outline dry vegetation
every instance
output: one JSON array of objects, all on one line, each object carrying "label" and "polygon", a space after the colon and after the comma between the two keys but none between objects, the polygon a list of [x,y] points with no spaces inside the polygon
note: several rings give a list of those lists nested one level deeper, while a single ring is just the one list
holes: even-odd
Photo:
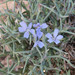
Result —
[{"label": "dry vegetation", "polygon": [[[69,55],[64,57],[68,58],[74,65],[75,63],[75,39],[72,41],[71,42],[72,37],[66,46],[65,45],[65,50],[64,51],[68,52]],[[4,9],[7,9],[6,4],[6,3],[1,4],[3,2],[7,0],[0,0],[0,6],[0,11],[4,13]],[[6,68],[7,66],[7,60],[6,62],[7,58],[11,58],[9,57],[11,56],[7,56],[6,58],[1,58],[0,61],[3,65],[5,65]],[[14,4],[14,2],[12,1],[11,1],[7,3],[8,7],[10,10],[13,10],[14,6],[13,8]],[[74,75],[75,73],[75,69],[67,65],[65,61],[65,64],[64,64],[67,69],[68,66],[71,70],[71,75]],[[75,23],[73,25],[72,23],[74,22],[75,22],[75,18],[75,16],[70,16],[70,18],[68,19],[72,20],[73,19],[73,22],[72,21],[70,22],[69,22],[71,26],[75,26]],[[20,6],[16,3],[15,2],[16,7],[16,12],[19,10],[17,10],[19,7]],[[18,66],[14,69],[17,70],[23,66]],[[8,46],[6,44],[5,49],[9,51]],[[27,4],[29,10],[28,2],[26,1],[23,2],[26,4]],[[9,60],[10,65],[9,63],[10,66],[13,60],[11,60],[13,59]],[[3,16],[1,17],[4,18],[5,21],[5,17]],[[62,70],[62,75],[64,73]],[[75,32],[74,30],[73,32]],[[1,35],[0,37],[1,39]],[[23,9],[23,11],[24,11],[24,10]],[[1,75],[1,74],[0,73],[0,75]]]}]

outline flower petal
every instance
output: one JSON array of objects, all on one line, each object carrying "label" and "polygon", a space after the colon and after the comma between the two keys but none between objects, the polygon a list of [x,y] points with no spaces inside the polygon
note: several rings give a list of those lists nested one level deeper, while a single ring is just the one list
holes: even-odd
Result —
[{"label": "flower petal", "polygon": [[60,40],[64,37],[62,35],[58,35],[56,39]]},{"label": "flower petal", "polygon": [[33,27],[37,27],[37,24],[33,24]]},{"label": "flower petal", "polygon": [[60,42],[60,41],[56,39],[56,40],[53,41],[57,44],[61,43]]},{"label": "flower petal", "polygon": [[52,38],[52,35],[49,33],[47,33],[46,36],[48,38]]},{"label": "flower petal", "polygon": [[44,43],[40,41],[38,41],[38,45],[41,49],[44,45]]},{"label": "flower petal", "polygon": [[59,30],[57,29],[55,29],[53,34],[54,38],[56,38],[59,32]]},{"label": "flower petal", "polygon": [[26,29],[27,28],[27,24],[23,21],[19,23],[21,24],[20,25],[24,28]]},{"label": "flower petal", "polygon": [[32,23],[30,23],[28,27],[30,30],[32,27]]},{"label": "flower petal", "polygon": [[28,38],[29,36],[29,32],[25,32],[24,35],[25,38]]},{"label": "flower petal", "polygon": [[32,29],[31,28],[30,33],[34,35],[33,36],[35,35],[35,31],[36,30]]},{"label": "flower petal", "polygon": [[19,32],[25,32],[26,29],[22,27],[18,27]]},{"label": "flower petal", "polygon": [[44,29],[48,27],[49,26],[45,23],[43,23],[43,24],[39,26],[43,29]]},{"label": "flower petal", "polygon": [[40,29],[37,29],[36,32],[36,34],[39,40],[43,35],[43,32],[40,31]]},{"label": "flower petal", "polygon": [[47,41],[50,43],[52,43],[54,40],[51,38],[50,37]]},{"label": "flower petal", "polygon": [[40,26],[40,23],[36,23],[38,24],[34,24],[33,27],[36,27]]},{"label": "flower petal", "polygon": [[37,46],[37,42],[36,41],[33,47],[36,47]]}]

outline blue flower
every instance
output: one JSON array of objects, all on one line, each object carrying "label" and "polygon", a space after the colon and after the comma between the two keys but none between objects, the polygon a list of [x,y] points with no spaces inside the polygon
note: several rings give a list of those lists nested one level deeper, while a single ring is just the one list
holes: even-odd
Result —
[{"label": "blue flower", "polygon": [[44,45],[45,44],[41,41],[40,40],[41,36],[42,38],[43,32],[39,31],[41,30],[39,29],[36,30],[35,38],[36,42],[35,41],[34,47],[39,46],[41,49]]},{"label": "blue flower", "polygon": [[33,36],[35,35],[35,30],[30,28],[32,28],[32,23],[29,24],[27,28],[27,24],[23,21],[21,22],[20,23],[21,27],[18,27],[19,32],[25,32],[24,35],[25,38],[28,38],[29,36],[29,32],[34,35]]},{"label": "blue flower", "polygon": [[48,27],[49,26],[45,23],[44,22],[41,26],[40,23],[36,23],[38,24],[34,24],[33,27],[41,29],[44,29]]},{"label": "blue flower", "polygon": [[36,35],[38,38],[39,40],[43,35],[43,31],[42,33],[40,29],[36,29]]},{"label": "blue flower", "polygon": [[49,33],[46,34],[46,37],[49,38],[48,41],[49,43],[56,42],[54,43],[59,44],[61,39],[64,37],[62,35],[58,35],[59,31],[58,29],[55,29],[53,33],[53,36]]},{"label": "blue flower", "polygon": [[36,28],[36,34],[39,40],[43,35],[43,32],[41,32],[41,29],[44,29],[48,27],[49,26],[45,23],[44,22],[41,26],[40,23],[36,23],[38,24],[34,24],[33,27]]},{"label": "blue flower", "polygon": [[41,49],[44,45],[44,43],[38,40],[38,41],[35,42],[34,47],[39,46]]},{"label": "blue flower", "polygon": [[39,30],[37,30],[35,35],[35,39],[36,41],[33,47],[39,46],[41,49],[44,45],[45,44],[41,41],[40,40],[41,36],[42,37],[43,34],[44,33]]}]

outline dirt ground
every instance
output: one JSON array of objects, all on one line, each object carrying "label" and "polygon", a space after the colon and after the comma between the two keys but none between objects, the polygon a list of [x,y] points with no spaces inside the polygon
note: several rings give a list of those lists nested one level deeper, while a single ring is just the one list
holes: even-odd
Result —
[{"label": "dirt ground", "polygon": [[[10,1],[6,3],[8,4],[2,2],[6,2],[6,0],[0,0],[0,12],[2,13],[6,12],[3,10],[7,9],[7,6],[9,10],[13,10],[14,9],[14,5],[15,3],[15,11],[18,12],[18,10],[20,7],[16,2],[14,3],[14,1]],[[29,6],[28,1],[23,0],[23,1],[26,6],[28,10],[29,8]],[[1,16],[1,18],[3,18],[5,22],[6,17],[5,19],[5,16]],[[23,12],[26,10],[22,9],[22,13]],[[1,20],[0,19],[0,21],[1,21]]]},{"label": "dirt ground", "polygon": [[[3,12],[5,11],[2,11],[7,8],[6,6],[6,3],[1,4],[1,3],[7,1],[5,0],[0,0],[0,11]],[[13,9],[14,2],[12,1],[11,1],[7,3],[9,9]],[[3,8],[4,8],[5,9],[3,9]]]},{"label": "dirt ground", "polygon": [[[0,0],[0,10],[1,12],[4,12],[4,9],[7,9],[6,3],[3,3],[3,2],[5,2],[6,0]],[[13,9],[14,8],[14,1],[9,1],[9,2],[7,2],[7,4],[9,9]],[[27,5],[27,7],[29,10],[28,1],[23,1]],[[17,11],[18,4],[15,2],[15,6]],[[3,4],[2,3],[3,3]],[[24,11],[24,10],[23,10]]]}]

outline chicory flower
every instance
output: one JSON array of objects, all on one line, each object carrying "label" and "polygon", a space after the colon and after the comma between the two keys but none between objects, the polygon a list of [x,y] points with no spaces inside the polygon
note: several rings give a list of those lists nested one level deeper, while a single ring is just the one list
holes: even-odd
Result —
[{"label": "chicory flower", "polygon": [[29,36],[29,32],[34,35],[35,34],[35,30],[30,28],[32,28],[32,23],[29,24],[27,28],[27,24],[23,21],[21,22],[20,23],[21,27],[18,27],[19,32],[25,32],[24,35],[25,38],[28,38]]},{"label": "chicory flower", "polygon": [[59,31],[58,29],[55,29],[53,33],[53,36],[49,33],[46,34],[47,39],[48,37],[48,41],[49,43],[56,42],[54,43],[59,44],[61,39],[64,37],[62,35],[58,35]]}]

